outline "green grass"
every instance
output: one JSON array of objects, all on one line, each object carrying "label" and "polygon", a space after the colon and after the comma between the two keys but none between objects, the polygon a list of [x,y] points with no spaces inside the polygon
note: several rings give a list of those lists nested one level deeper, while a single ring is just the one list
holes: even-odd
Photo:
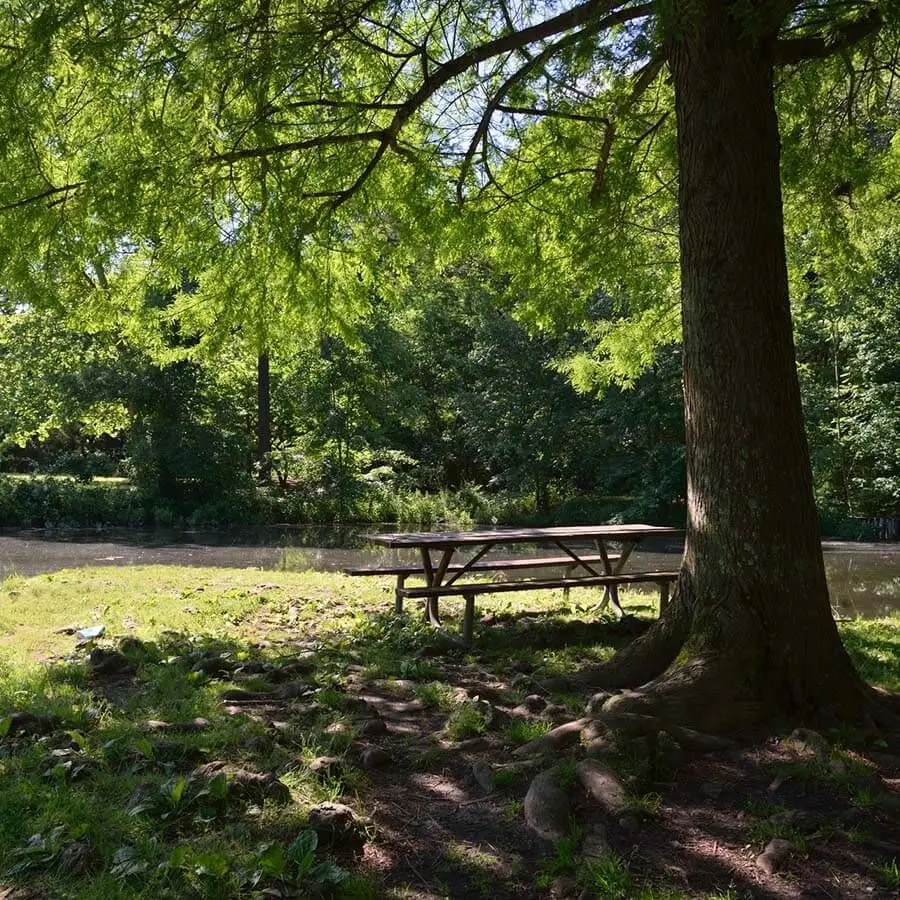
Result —
[{"label": "green grass", "polygon": [[[315,776],[307,767],[316,756],[339,755],[349,747],[357,725],[343,689],[350,665],[364,666],[366,678],[404,679],[409,697],[415,692],[429,711],[447,714],[447,735],[456,741],[483,733],[488,724],[478,703],[454,704],[451,686],[440,680],[441,668],[418,652],[436,637],[418,616],[394,617],[391,579],[353,579],[337,574],[150,566],[69,570],[30,578],[9,578],[0,585],[0,885],[27,883],[53,896],[102,900],[250,896],[253,877],[263,886],[282,880],[297,891],[300,869],[287,852],[305,831],[308,808],[330,799],[353,804],[368,776],[350,766],[341,775]],[[528,658],[536,683],[612,653],[615,642],[567,628],[572,615],[556,596],[535,591],[508,598],[504,627],[482,632],[469,655],[447,646],[444,657],[449,666],[479,665],[505,672],[512,658]],[[298,637],[314,656],[316,667],[309,679],[317,704],[275,742],[263,723],[227,713],[219,694],[229,687],[264,690],[271,686],[265,674],[232,683],[194,669],[203,652],[217,653],[237,662],[275,662],[296,654]],[[900,689],[894,660],[900,655],[900,617],[842,624],[840,629],[858,665],[870,681]],[[193,778],[193,756],[278,774],[291,802],[250,802],[219,794],[221,783]],[[652,889],[632,884],[628,870],[613,860],[586,871],[563,846],[542,875],[577,871],[592,897],[652,897]],[[124,683],[95,681],[69,627],[106,626],[100,646],[120,647],[135,671]],[[878,805],[868,770],[852,752],[834,751],[845,767],[839,775],[817,761],[795,774],[836,785],[859,806]],[[2,734],[9,714],[17,711],[58,716],[62,724],[46,739]],[[333,889],[334,896],[363,900],[379,895],[380,886],[370,873],[354,872]],[[188,721],[200,716],[210,723],[202,732],[154,734],[146,727],[147,720]],[[547,731],[546,722],[513,721],[503,730],[507,745],[521,744]],[[548,609],[548,629],[520,626],[516,615],[532,608]],[[520,822],[522,803],[512,790],[502,816]],[[328,879],[328,852],[315,849],[318,877]],[[449,600],[441,608],[449,623],[461,616],[462,604]],[[516,785],[521,777],[513,771],[497,774],[497,786]],[[881,870],[882,880],[896,879],[896,860]],[[649,794],[641,800],[648,813],[658,808],[658,798]],[[556,773],[567,784],[574,776],[565,762]],[[327,732],[337,719],[348,724],[344,733]],[[749,809],[762,818],[770,807]]]},{"label": "green grass", "polygon": [[879,872],[886,886],[895,890],[900,889],[900,866],[895,858],[879,866]]},{"label": "green grass", "polygon": [[852,621],[840,623],[839,627],[844,644],[862,677],[868,682],[892,691],[900,691],[900,669],[896,662],[900,655],[900,612],[895,612],[892,616],[879,619],[867,620],[858,618]]},{"label": "green grass", "polygon": [[446,732],[449,739],[455,741],[459,741],[483,734],[487,729],[487,721],[484,713],[475,703],[463,703],[451,713],[446,725]]}]

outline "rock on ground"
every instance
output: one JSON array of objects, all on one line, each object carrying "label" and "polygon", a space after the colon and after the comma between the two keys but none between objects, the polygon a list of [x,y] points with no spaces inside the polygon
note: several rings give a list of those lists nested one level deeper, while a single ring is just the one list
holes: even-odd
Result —
[{"label": "rock on ground", "polygon": [[569,823],[570,805],[568,797],[558,785],[552,771],[546,771],[536,776],[532,781],[525,798],[524,809],[526,822],[537,834],[546,839],[553,840],[560,838],[565,834]]}]

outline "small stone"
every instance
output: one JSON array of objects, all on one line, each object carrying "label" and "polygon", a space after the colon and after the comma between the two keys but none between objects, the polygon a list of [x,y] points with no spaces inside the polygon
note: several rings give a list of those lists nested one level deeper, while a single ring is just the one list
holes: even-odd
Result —
[{"label": "small stone", "polygon": [[792,848],[791,842],[785,839],[775,838],[770,840],[762,854],[757,857],[755,862],[756,866],[762,870],[767,874],[772,875],[781,869],[783,864],[786,860]]},{"label": "small stone", "polygon": [[542,712],[547,706],[547,700],[539,694],[529,694],[524,699],[520,707],[525,709],[530,714],[537,714]]},{"label": "small stone", "polygon": [[585,715],[590,716],[595,715],[601,710],[603,706],[613,695],[611,692],[601,691],[593,695],[588,701],[585,708]]},{"label": "small stone", "polygon": [[810,729],[803,728],[799,728],[794,730],[788,738],[788,742],[792,744],[798,752],[803,753],[810,754],[820,758],[827,758],[829,754],[829,745],[823,736],[817,732]]},{"label": "small stone", "polygon": [[365,840],[361,822],[351,808],[339,803],[323,803],[311,810],[309,814],[308,825],[316,832],[321,842],[333,845],[353,845],[361,847]]},{"label": "small stone", "polygon": [[208,728],[210,724],[208,720],[200,716],[195,719],[173,723],[169,723],[161,720],[148,720],[145,724],[145,728],[152,731],[166,732],[170,731],[189,732],[197,732]]},{"label": "small stone", "polygon": [[550,704],[544,709],[543,714],[544,716],[555,722],[571,719],[571,715],[568,709],[564,706],[557,704]]},{"label": "small stone", "polygon": [[95,868],[101,863],[100,855],[90,844],[84,841],[66,841],[59,850],[59,866],[66,873],[72,875],[83,875]]},{"label": "small stone", "polygon": [[616,816],[628,808],[627,792],[625,786],[616,774],[596,760],[582,760],[576,766],[576,774],[583,785],[605,811]]},{"label": "small stone", "polygon": [[379,718],[373,718],[365,721],[359,728],[359,733],[364,736],[371,736],[380,735],[386,733],[388,729],[385,721]]},{"label": "small stone", "polygon": [[325,728],[325,733],[329,735],[341,735],[348,734],[351,730],[350,726],[346,723],[338,721],[330,724]]},{"label": "small stone", "polygon": [[611,854],[612,850],[608,842],[605,828],[601,825],[596,825],[591,832],[586,835],[581,848],[582,855],[587,863],[593,863]]},{"label": "small stone", "polygon": [[162,720],[148,720],[144,723],[144,727],[148,730],[153,731],[165,731],[171,729],[171,724]]},{"label": "small stone", "polygon": [[9,717],[10,722],[7,734],[11,736],[18,735],[39,735],[50,734],[61,725],[61,721],[58,717],[48,714],[36,714],[25,711],[13,712]]},{"label": "small stone", "polygon": [[487,793],[493,792],[494,788],[494,779],[492,767],[488,763],[481,761],[476,761],[472,767],[472,775],[477,784]]},{"label": "small stone", "polygon": [[526,660],[514,660],[509,667],[509,671],[516,674],[522,674],[527,675],[533,672],[534,667],[532,663]]},{"label": "small stone", "polygon": [[259,773],[233,768],[223,761],[213,761],[195,770],[194,776],[201,779],[211,780],[221,774],[226,776],[229,796],[244,801],[261,803],[267,800],[283,805],[291,801],[290,789],[273,773]]},{"label": "small stone", "polygon": [[116,650],[98,647],[92,650],[89,657],[89,665],[95,675],[105,677],[134,674],[135,668],[123,654]]},{"label": "small stone", "polygon": [[382,748],[375,746],[364,748],[360,755],[360,764],[367,769],[376,769],[385,767],[391,762],[392,758],[390,754]]},{"label": "small stone", "polygon": [[569,799],[558,785],[552,771],[546,771],[536,776],[532,781],[524,800],[524,811],[527,824],[540,836],[548,840],[555,840],[561,838],[568,828],[570,809]]},{"label": "small stone", "polygon": [[574,898],[579,896],[581,891],[580,887],[576,879],[570,876],[561,875],[554,878],[550,886],[550,897],[554,900],[567,900],[567,898]]},{"label": "small stone", "polygon": [[343,762],[339,757],[327,756],[321,756],[311,761],[308,765],[308,770],[322,777],[339,777],[343,770]]}]

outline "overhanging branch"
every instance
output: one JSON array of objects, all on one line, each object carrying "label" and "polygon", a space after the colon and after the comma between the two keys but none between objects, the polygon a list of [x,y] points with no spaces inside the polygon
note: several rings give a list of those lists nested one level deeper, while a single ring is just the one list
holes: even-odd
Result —
[{"label": "overhanging branch", "polygon": [[72,192],[84,186],[87,181],[79,181],[63,185],[50,187],[40,193],[0,206],[0,212],[11,211],[50,198],[57,198],[58,203],[60,194],[64,195],[63,200]]},{"label": "overhanging branch", "polygon": [[774,48],[774,60],[776,65],[794,65],[809,60],[827,58],[859,42],[878,31],[884,21],[878,8],[873,8],[866,17],[848,23],[842,26],[831,36],[816,35],[777,41]]},{"label": "overhanging branch", "polygon": [[602,190],[617,125],[617,119],[626,114],[637,103],[653,82],[665,64],[665,58],[660,54],[652,58],[639,72],[631,92],[616,112],[616,117],[607,122],[603,141],[594,174],[594,178],[590,193],[590,201],[595,204],[599,199]]}]

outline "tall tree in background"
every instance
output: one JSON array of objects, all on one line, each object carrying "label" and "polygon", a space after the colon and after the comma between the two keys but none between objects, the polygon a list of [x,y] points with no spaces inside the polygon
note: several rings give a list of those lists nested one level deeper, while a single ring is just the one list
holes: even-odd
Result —
[{"label": "tall tree in background", "polygon": [[[135,13],[98,0],[59,2],[36,11],[8,0],[3,6],[2,128],[7,144],[0,247],[21,263],[10,265],[10,280],[34,295],[99,264],[113,274],[184,267],[198,252],[208,263],[204,285],[219,291],[223,265],[254,231],[294,295],[317,258],[342,266],[347,294],[384,271],[386,249],[405,247],[439,224],[455,229],[447,174],[456,180],[456,199],[482,215],[456,231],[492,243],[531,291],[522,312],[537,322],[572,313],[573,291],[597,284],[634,307],[639,327],[653,319],[651,298],[680,288],[688,476],[687,542],[675,602],[644,638],[595,674],[602,683],[644,687],[615,701],[616,708],[664,714],[705,729],[728,729],[780,713],[860,719],[888,714],[857,677],[839,641],[828,603],[792,342],[775,84],[778,71],[790,145],[817,145],[827,161],[842,160],[852,171],[836,183],[827,165],[817,186],[823,202],[849,191],[859,205],[878,200],[879,178],[897,179],[896,101],[890,94],[897,52],[896,4],[818,0],[584,0],[580,3],[366,2],[147,2]],[[203,283],[198,297],[174,312],[183,319],[204,299]],[[229,319],[248,316],[247,309],[228,299]],[[847,114],[825,117],[836,96]],[[673,332],[672,318],[659,314],[660,331]],[[673,278],[674,233],[681,279]],[[865,172],[856,162],[861,154],[874,161]],[[803,163],[787,174],[803,182]]]}]

